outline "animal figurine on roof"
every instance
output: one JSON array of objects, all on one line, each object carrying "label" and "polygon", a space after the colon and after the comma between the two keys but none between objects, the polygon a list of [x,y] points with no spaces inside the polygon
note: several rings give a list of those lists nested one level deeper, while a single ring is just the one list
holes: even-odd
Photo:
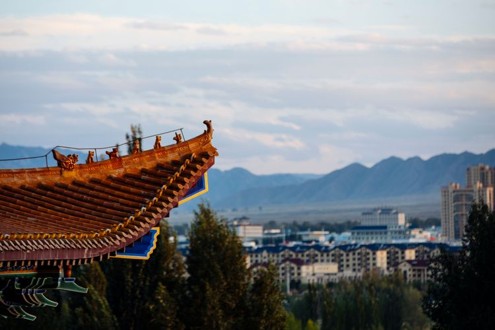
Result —
[{"label": "animal figurine on roof", "polygon": [[70,154],[66,156],[54,149],[53,148],[52,153],[54,158],[57,162],[57,166],[61,168],[63,170],[73,170],[75,165],[78,161],[78,155],[76,154]]},{"label": "animal figurine on roof", "polygon": [[106,151],[106,153],[109,157],[110,160],[115,159],[120,158],[119,152],[117,147],[116,147],[111,150],[113,151]]},{"label": "animal figurine on roof", "polygon": [[154,147],[152,148],[157,149],[161,148],[161,136],[157,135],[155,139]]},{"label": "animal figurine on roof", "polygon": [[141,152],[140,143],[139,139],[137,139],[133,141],[132,152],[132,154],[136,154],[140,152]]},{"label": "animal figurine on roof", "polygon": [[182,135],[176,132],[175,133],[175,137],[173,138],[176,142],[178,144],[182,142]]},{"label": "animal figurine on roof", "polygon": [[88,151],[88,155],[86,160],[86,164],[90,164],[94,162],[94,151]]}]

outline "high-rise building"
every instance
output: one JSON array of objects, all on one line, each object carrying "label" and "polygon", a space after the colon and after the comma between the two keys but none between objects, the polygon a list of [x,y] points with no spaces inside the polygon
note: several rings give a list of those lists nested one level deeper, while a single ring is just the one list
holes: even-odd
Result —
[{"label": "high-rise building", "polygon": [[494,210],[494,187],[495,169],[481,163],[480,165],[472,166],[467,169],[466,176],[466,187],[462,188],[459,183],[452,183],[447,186],[441,188],[441,216],[442,234],[448,241],[462,239],[472,203],[482,201],[488,205],[490,209]]},{"label": "high-rise building", "polygon": [[485,187],[495,186],[495,168],[482,164],[477,165],[469,167],[466,174],[466,184],[468,188],[476,186],[476,183],[479,182]]}]

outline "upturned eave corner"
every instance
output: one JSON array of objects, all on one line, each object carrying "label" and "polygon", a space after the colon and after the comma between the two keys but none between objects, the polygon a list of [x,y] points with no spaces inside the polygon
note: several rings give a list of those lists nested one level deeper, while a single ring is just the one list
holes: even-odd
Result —
[{"label": "upturned eave corner", "polygon": [[188,193],[213,165],[218,152],[212,144],[213,130],[211,121],[205,119],[206,130],[201,134],[186,141],[176,135],[174,144],[162,147],[157,137],[153,149],[135,152],[125,156],[113,155],[110,159],[88,162],[84,164],[71,163],[76,157],[65,158],[57,154],[58,167],[8,170],[0,170],[0,216],[4,219],[0,227],[0,266],[35,265],[72,265],[106,259],[119,250],[131,244],[145,235],[186,198]]}]

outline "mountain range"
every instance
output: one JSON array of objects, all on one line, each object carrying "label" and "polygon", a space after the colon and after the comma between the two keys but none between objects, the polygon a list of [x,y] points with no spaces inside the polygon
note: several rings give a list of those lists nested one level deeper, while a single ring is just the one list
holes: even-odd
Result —
[{"label": "mountain range", "polygon": [[[486,164],[495,167],[495,148],[481,154],[466,152],[455,154],[441,154],[425,160],[418,157],[403,159],[395,157],[389,157],[370,167],[355,163],[325,175],[307,174],[284,174],[256,175],[242,168],[235,168],[224,171],[213,168],[209,170],[209,193],[203,196],[214,208],[239,208],[259,207],[271,205],[291,205],[376,199],[381,199],[423,195],[435,196],[439,200],[441,187],[453,181],[465,186],[465,175],[467,167],[478,164]],[[48,154],[50,149],[16,146],[12,146],[2,143],[0,147],[0,159],[38,156]],[[30,167],[44,166],[45,158],[32,160],[0,162],[0,168]],[[192,208],[197,203],[186,203],[183,207]]]},{"label": "mountain range", "polygon": [[355,163],[322,176],[314,176],[291,174],[261,175],[255,175],[243,169],[237,168],[225,171],[214,169],[209,170],[210,190],[207,197],[212,205],[219,208],[232,207],[253,207],[273,205],[317,204],[317,203],[379,199],[388,199],[400,197],[427,195],[439,200],[441,187],[453,182],[465,185],[465,179],[466,169],[470,166],[480,164],[495,166],[495,148],[485,153],[481,154],[466,152],[459,154],[441,154],[425,160],[418,157],[414,157],[404,160],[397,157],[392,157],[385,159],[370,167]]}]

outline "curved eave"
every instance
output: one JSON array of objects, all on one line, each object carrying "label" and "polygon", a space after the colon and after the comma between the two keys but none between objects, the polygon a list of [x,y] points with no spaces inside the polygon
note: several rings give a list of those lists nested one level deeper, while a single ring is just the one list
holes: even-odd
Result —
[{"label": "curved eave", "polygon": [[211,143],[211,130],[196,137],[185,142],[116,159],[75,166],[73,171],[63,171],[59,168],[0,170],[0,266],[11,265],[43,265],[78,264],[102,259],[131,244],[144,235],[171,211],[212,165],[218,153]]}]

